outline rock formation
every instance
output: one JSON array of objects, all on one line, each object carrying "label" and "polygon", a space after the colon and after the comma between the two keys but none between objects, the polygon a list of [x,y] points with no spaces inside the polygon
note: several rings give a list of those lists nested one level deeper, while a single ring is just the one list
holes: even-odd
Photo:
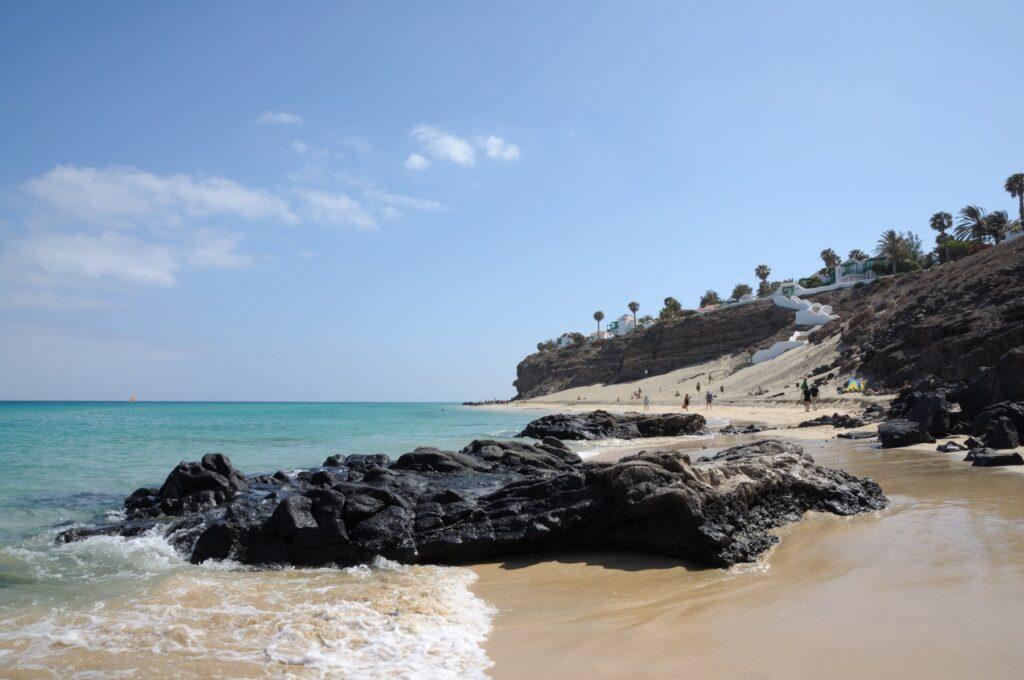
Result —
[{"label": "rock formation", "polygon": [[561,440],[589,440],[613,438],[628,439],[647,437],[679,436],[705,433],[706,420],[702,415],[690,413],[658,414],[624,413],[612,413],[601,409],[590,412],[569,414],[564,413],[547,415],[530,422],[517,436],[540,439],[551,437]]},{"label": "rock formation", "polygon": [[247,564],[348,565],[363,563],[378,555],[405,563],[453,564],[560,550],[628,550],[672,557],[720,567],[754,560],[778,540],[768,530],[799,519],[808,509],[845,515],[880,509],[888,503],[877,483],[818,465],[798,446],[770,440],[724,450],[711,459],[693,462],[681,452],[646,451],[614,463],[584,463],[558,440],[549,438],[536,445],[507,441],[475,441],[458,453],[422,447],[387,464],[366,455],[327,459],[321,469],[245,477],[224,456],[206,456],[200,464],[180,464],[160,489],[140,489],[125,501],[126,519],[114,524],[73,528],[61,534],[64,541],[102,533],[133,536],[161,524],[167,538],[194,561],[231,558]]},{"label": "rock formation", "polygon": [[515,384],[518,399],[530,398],[569,388],[600,383],[620,383],[660,374],[729,354],[755,349],[786,337],[792,333],[793,315],[791,310],[780,308],[766,300],[706,314],[697,314],[659,322],[650,328],[640,329],[614,339],[583,343],[531,354],[518,364]]}]

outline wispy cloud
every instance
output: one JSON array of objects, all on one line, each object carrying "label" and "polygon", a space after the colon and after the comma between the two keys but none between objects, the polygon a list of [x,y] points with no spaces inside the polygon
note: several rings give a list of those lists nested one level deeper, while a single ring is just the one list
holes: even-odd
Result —
[{"label": "wispy cloud", "polygon": [[406,160],[404,164],[407,169],[418,171],[427,169],[431,166],[431,161],[419,153],[411,153]]},{"label": "wispy cloud", "polygon": [[59,166],[24,183],[22,190],[36,201],[36,207],[45,211],[48,218],[102,227],[131,228],[140,224],[174,226],[187,224],[190,220],[217,215],[253,219],[275,219],[291,224],[298,223],[298,218],[283,200],[267,192],[247,188],[231,180],[216,176],[203,178],[180,174],[161,176],[125,166],[101,168],[69,166]]},{"label": "wispy cloud", "polygon": [[322,224],[349,225],[365,230],[372,229],[376,226],[377,222],[371,213],[358,201],[343,193],[337,193],[320,190],[313,190],[305,189],[297,192],[304,206],[303,213],[311,221]]},{"label": "wispy cloud", "polygon": [[430,199],[421,199],[401,194],[388,192],[372,186],[368,186],[363,191],[364,195],[368,200],[385,205],[391,206],[408,208],[420,211],[436,211],[445,207],[438,201]]},{"label": "wispy cloud", "polygon": [[475,151],[472,145],[466,140],[431,125],[419,125],[412,129],[411,136],[423,145],[424,152],[436,161],[454,163],[466,167],[475,165]]},{"label": "wispy cloud", "polygon": [[281,124],[290,125],[302,123],[302,118],[296,114],[285,112],[278,112],[266,111],[257,118],[257,122],[264,124]]},{"label": "wispy cloud", "polygon": [[125,283],[165,287],[174,286],[180,263],[174,248],[165,245],[148,242],[116,231],[98,234],[74,233],[50,233],[32,234],[12,242],[5,254],[5,272],[9,275],[23,274],[22,280],[35,283],[68,284],[78,281],[95,281],[110,280]]},{"label": "wispy cloud", "polygon": [[518,160],[521,152],[520,147],[514,144],[508,142],[502,138],[494,135],[476,138],[477,145],[481,147],[489,158],[508,161]]}]

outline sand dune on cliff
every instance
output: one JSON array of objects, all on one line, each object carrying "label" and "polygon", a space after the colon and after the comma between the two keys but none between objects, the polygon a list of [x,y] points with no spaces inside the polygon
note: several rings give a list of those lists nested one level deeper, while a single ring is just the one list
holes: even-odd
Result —
[{"label": "sand dune on cliff", "polygon": [[[790,425],[806,419],[797,384],[819,366],[832,364],[838,357],[839,337],[832,337],[819,344],[792,350],[772,360],[756,365],[743,365],[743,356],[731,355],[631,382],[607,385],[599,384],[573,388],[513,403],[516,407],[568,410],[588,410],[600,408],[616,411],[642,410],[642,399],[631,398],[638,388],[650,397],[652,412],[679,411],[684,394],[690,393],[692,410],[705,414],[703,391],[710,388],[716,396],[710,414],[737,422],[760,422],[772,425]],[[864,409],[869,403],[887,398],[837,394],[837,386],[851,376],[834,371],[835,377],[821,385],[818,409],[823,412],[855,413]],[[747,396],[760,388],[767,392],[760,396]],[[699,381],[702,391],[696,390]]]}]

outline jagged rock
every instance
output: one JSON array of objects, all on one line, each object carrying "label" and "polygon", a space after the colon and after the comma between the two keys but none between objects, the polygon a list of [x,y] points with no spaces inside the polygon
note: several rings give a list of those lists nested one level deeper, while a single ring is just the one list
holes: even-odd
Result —
[{"label": "jagged rock", "polygon": [[988,447],[1001,449],[1015,448],[1020,444],[1021,435],[1024,431],[1024,403],[1000,402],[989,406],[984,409],[972,420],[972,431],[982,439]]},{"label": "jagged rock", "polygon": [[702,415],[690,413],[660,414],[616,413],[601,410],[582,413],[566,413],[547,415],[530,422],[517,436],[541,439],[548,437],[561,440],[589,440],[610,438],[631,439],[643,437],[676,436],[703,433],[706,422]]},{"label": "jagged rock", "polygon": [[978,414],[987,407],[998,402],[1013,402],[1024,401],[1024,345],[1009,350],[1002,354],[992,367],[981,371],[981,374],[955,396],[964,411],[972,416]]},{"label": "jagged rock", "polygon": [[769,530],[799,519],[808,509],[846,515],[883,508],[888,502],[875,482],[819,466],[798,445],[768,440],[720,451],[712,460],[694,463],[677,451],[645,451],[613,463],[584,463],[559,441],[547,440],[538,445],[477,440],[457,453],[420,448],[360,481],[340,481],[328,488],[311,483],[315,474],[297,473],[286,485],[267,475],[220,501],[216,507],[197,509],[175,518],[130,518],[121,522],[64,532],[63,541],[103,533],[133,536],[163,521],[168,539],[195,562],[230,558],[249,564],[350,565],[369,561],[378,555],[401,562],[454,564],[556,550],[631,550],[683,559],[721,567],[752,561],[778,540]]},{"label": "jagged rock", "polygon": [[923,429],[933,436],[940,437],[948,435],[950,427],[950,413],[945,392],[933,378],[918,383],[914,388],[903,388],[890,405],[890,417],[919,423]]},{"label": "jagged rock", "polygon": [[964,460],[971,461],[973,466],[982,467],[1007,466],[1024,465],[1024,458],[1018,452],[999,452],[987,447],[971,449]]},{"label": "jagged rock", "polygon": [[248,488],[248,482],[240,471],[233,467],[229,458],[222,453],[205,454],[200,462],[181,462],[168,476],[160,489],[139,488],[125,500],[125,510],[132,516],[176,515],[216,505],[240,491]]},{"label": "jagged rock", "polygon": [[949,441],[941,445],[937,446],[937,451],[945,453],[967,450],[968,447],[953,441]]},{"label": "jagged rock", "polygon": [[878,425],[878,434],[883,448],[892,448],[908,446],[920,443],[934,443],[935,439],[928,433],[920,423],[904,420],[891,420]]},{"label": "jagged rock", "polygon": [[964,441],[964,445],[969,449],[980,448],[984,448],[984,443],[978,440],[973,437],[969,437]]}]

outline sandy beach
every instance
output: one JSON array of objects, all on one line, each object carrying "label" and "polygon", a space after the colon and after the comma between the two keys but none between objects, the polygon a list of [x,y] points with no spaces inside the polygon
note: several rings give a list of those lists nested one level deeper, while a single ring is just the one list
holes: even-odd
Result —
[{"label": "sandy beach", "polygon": [[[828,426],[719,437],[712,441],[674,442],[663,448],[694,449],[697,456],[731,445],[772,436],[801,443],[817,462],[878,480],[892,502],[885,511],[851,517],[812,514],[777,532],[782,540],[760,563],[726,570],[698,568],[662,558],[621,554],[580,554],[478,565],[475,591],[499,610],[487,647],[494,678],[616,678],[639,673],[638,677],[727,678],[783,678],[842,677],[911,678],[1016,677],[1024,657],[1024,636],[1015,623],[1024,602],[1024,507],[1021,497],[1024,479],[1021,468],[980,469],[962,461],[963,453],[939,454],[933,444],[881,451],[876,441],[835,440],[836,430]],[[714,416],[786,427],[806,418],[801,406],[713,406]],[[609,448],[593,459],[614,460],[627,451]]]}]

